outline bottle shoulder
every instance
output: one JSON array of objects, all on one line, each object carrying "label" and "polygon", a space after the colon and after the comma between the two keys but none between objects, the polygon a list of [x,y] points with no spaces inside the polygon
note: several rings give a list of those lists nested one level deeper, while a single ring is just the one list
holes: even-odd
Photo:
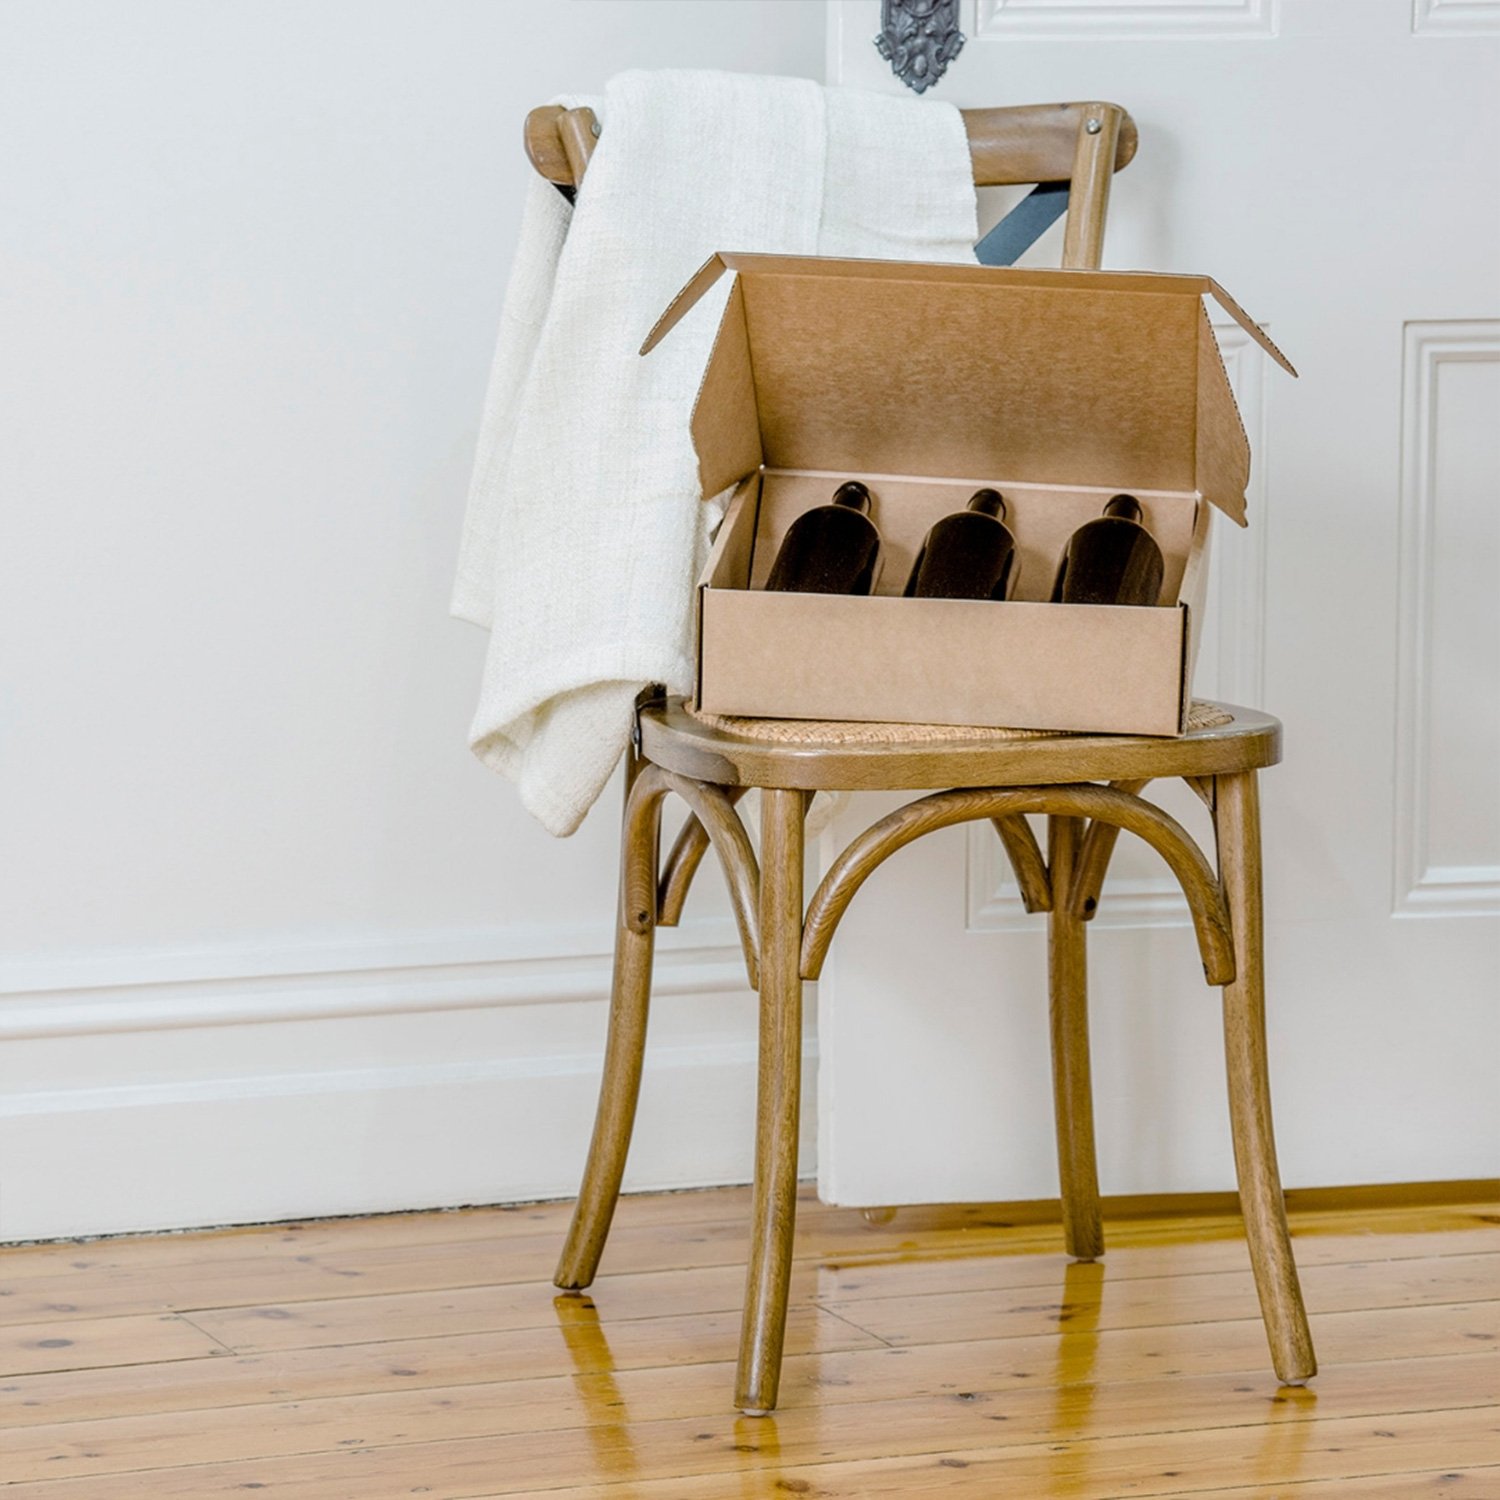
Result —
[{"label": "bottle shoulder", "polygon": [[931,529],[930,536],[934,541],[953,539],[977,545],[1014,540],[1009,527],[999,518],[980,512],[966,510],[949,514],[935,523]]},{"label": "bottle shoulder", "polygon": [[797,517],[788,528],[787,536],[841,532],[847,535],[866,534],[878,538],[878,529],[868,515],[850,507],[830,504],[816,507]]},{"label": "bottle shoulder", "polygon": [[1149,535],[1144,526],[1127,518],[1112,516],[1099,516],[1085,523],[1074,532],[1074,539],[1104,540],[1116,537],[1128,539],[1141,534]]}]

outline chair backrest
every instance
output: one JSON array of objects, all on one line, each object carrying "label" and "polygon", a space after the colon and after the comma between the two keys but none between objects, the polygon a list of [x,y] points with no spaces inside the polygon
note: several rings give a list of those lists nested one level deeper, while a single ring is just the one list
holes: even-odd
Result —
[{"label": "chair backrest", "polygon": [[[1112,176],[1134,157],[1138,141],[1137,129],[1125,109],[1105,101],[963,110],[976,186],[1069,184],[1069,193],[1062,262],[1063,267],[1087,269],[1099,267]],[[591,110],[548,105],[533,109],[526,118],[524,137],[528,158],[542,176],[570,193],[582,180],[601,127]]]}]

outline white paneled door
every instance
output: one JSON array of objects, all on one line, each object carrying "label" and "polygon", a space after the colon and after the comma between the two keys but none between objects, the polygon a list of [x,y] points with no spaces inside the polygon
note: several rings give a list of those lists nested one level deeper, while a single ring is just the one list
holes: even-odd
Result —
[{"label": "white paneled door", "polygon": [[[1196,692],[1270,710],[1286,722],[1285,763],[1263,775],[1272,1071],[1284,1180],[1297,1185],[1465,1178],[1500,1173],[1500,379],[1500,0],[972,0],[961,8],[967,44],[933,95],[965,106],[1104,98],[1125,105],[1140,126],[1140,154],[1115,185],[1106,266],[1212,273],[1268,328],[1303,373],[1294,383],[1237,335],[1223,342],[1256,456],[1248,531],[1217,529],[1213,616]],[[870,881],[845,919],[821,987],[820,1188],[830,1201],[865,1204],[1055,1196],[1042,918],[1025,917],[987,824],[947,831],[914,845]],[[1148,851],[1122,848],[1090,935],[1096,1106],[1104,1192],[1217,1189],[1232,1183],[1216,993],[1204,988],[1184,908]],[[870,42],[881,22],[877,0],[833,4],[829,74],[836,83],[901,91]],[[888,804],[856,797],[825,841],[835,848]],[[1162,796],[1170,810],[1206,837],[1194,798]],[[1056,263],[1057,230],[1029,258]]]}]

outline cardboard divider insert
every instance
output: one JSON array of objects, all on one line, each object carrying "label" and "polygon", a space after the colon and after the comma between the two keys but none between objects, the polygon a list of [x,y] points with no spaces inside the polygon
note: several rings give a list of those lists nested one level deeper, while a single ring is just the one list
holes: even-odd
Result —
[{"label": "cardboard divider insert", "polygon": [[[1119,490],[1098,487],[1016,484],[1001,477],[957,480],[922,476],[875,476],[807,471],[797,472],[765,471],[748,575],[750,589],[763,588],[781,541],[794,520],[806,511],[828,503],[840,483],[858,477],[872,490],[871,517],[881,534],[883,565],[874,591],[878,595],[901,595],[921,542],[932,525],[948,514],[965,509],[973,492],[986,484],[1000,491],[1006,499],[1006,522],[1016,540],[1019,571],[1012,599],[1037,602],[1049,600],[1061,553],[1074,530],[1101,515],[1105,504]],[[1176,604],[1193,538],[1200,501],[1196,493],[1132,490],[1142,507],[1144,523],[1162,550],[1165,568],[1160,604]]]}]

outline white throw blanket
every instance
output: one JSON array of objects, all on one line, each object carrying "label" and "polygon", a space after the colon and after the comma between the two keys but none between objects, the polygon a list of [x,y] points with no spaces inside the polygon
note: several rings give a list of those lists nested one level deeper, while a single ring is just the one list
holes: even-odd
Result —
[{"label": "white throw blanket", "polygon": [[702,497],[687,423],[728,288],[727,277],[649,357],[636,352],[658,315],[702,261],[717,250],[949,261],[973,259],[976,207],[965,131],[953,106],[824,87],[800,80],[705,72],[630,72],[611,80],[602,101],[588,99],[604,126],[574,209],[540,177],[532,180],[482,420],[452,608],[492,632],[470,745],[486,764],[516,780],[524,805],[555,835],[572,833],[602,789],[629,739],[633,699],[648,682],[691,692],[693,587],[722,507]]}]

